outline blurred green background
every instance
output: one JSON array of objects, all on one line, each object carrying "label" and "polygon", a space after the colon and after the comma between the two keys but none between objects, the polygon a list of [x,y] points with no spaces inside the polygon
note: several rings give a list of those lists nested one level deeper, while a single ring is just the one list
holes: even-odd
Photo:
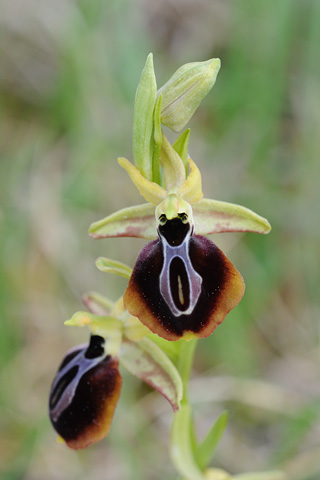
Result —
[{"label": "blurred green background", "polygon": [[268,218],[273,228],[271,235],[223,234],[212,237],[241,271],[247,286],[244,299],[210,338],[199,342],[191,389],[199,435],[203,435],[211,422],[225,408],[231,413],[228,427],[213,463],[233,473],[282,467],[290,480],[320,480],[319,277],[320,224],[319,220],[320,140],[320,2],[316,0],[153,0],[41,0],[2,0],[0,7],[0,156],[0,480],[155,480],[177,478],[168,456],[167,445],[172,413],[164,399],[124,372],[124,387],[109,437],[86,451],[75,452],[58,443],[47,417],[47,394],[59,363],[67,348],[87,340],[87,331],[63,327],[63,321],[82,308],[81,295],[92,288],[116,300],[126,286],[126,281],[103,274],[95,268],[95,258],[102,254],[132,264],[144,242],[136,239],[91,240],[87,234],[88,225],[119,208],[144,202],[116,162],[117,155],[131,157],[131,130],[135,90],[148,52],[153,51],[159,87],[184,63],[220,57],[223,64],[215,86],[190,123],[191,130],[190,153],[203,172],[204,196],[243,204]]}]

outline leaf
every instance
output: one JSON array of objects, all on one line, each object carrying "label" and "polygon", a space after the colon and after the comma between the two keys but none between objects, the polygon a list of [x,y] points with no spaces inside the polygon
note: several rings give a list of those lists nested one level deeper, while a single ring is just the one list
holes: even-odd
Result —
[{"label": "leaf", "polygon": [[142,176],[149,180],[152,180],[152,147],[153,141],[152,137],[153,127],[153,115],[157,92],[157,87],[153,64],[153,57],[151,53],[147,57],[146,63],[140,77],[140,81],[138,85],[135,98],[132,137],[132,143],[134,163],[140,172]]},{"label": "leaf", "polygon": [[202,442],[198,447],[195,454],[196,459],[199,466],[201,470],[205,469],[210,461],[217,446],[224,432],[227,425],[228,417],[228,413],[226,412],[222,412],[213,425]]},{"label": "leaf", "polygon": [[116,274],[123,277],[129,280],[132,273],[132,268],[121,262],[110,259],[103,257],[99,257],[96,261],[96,265],[99,270],[106,273],[111,273]]},{"label": "leaf", "polygon": [[157,237],[155,218],[155,207],[149,203],[129,207],[118,211],[96,222],[92,223],[89,229],[89,234],[94,238],[125,237],[133,237],[149,239],[153,239]]},{"label": "leaf", "polygon": [[235,204],[209,199],[203,198],[192,206],[195,224],[195,233],[198,234],[205,235],[224,232],[252,232],[265,234],[270,232],[271,227],[268,221],[251,210],[245,207]]},{"label": "leaf", "polygon": [[169,401],[174,411],[179,410],[183,391],[182,381],[176,368],[171,361],[160,348],[147,338],[144,338],[138,342],[123,341],[120,357],[120,362],[123,367],[156,390]]},{"label": "leaf", "polygon": [[189,404],[182,404],[180,411],[175,414],[171,431],[170,454],[172,460],[179,473],[188,480],[204,480],[204,476],[195,461],[192,449],[191,426],[191,408]]},{"label": "leaf", "polygon": [[93,313],[99,315],[109,315],[114,306],[114,302],[110,300],[102,295],[96,292],[92,291],[93,292],[89,292],[82,297],[83,302],[92,314]]}]

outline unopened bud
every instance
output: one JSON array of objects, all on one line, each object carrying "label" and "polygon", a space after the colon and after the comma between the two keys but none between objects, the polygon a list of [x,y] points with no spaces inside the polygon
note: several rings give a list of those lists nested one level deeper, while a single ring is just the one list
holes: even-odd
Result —
[{"label": "unopened bud", "polygon": [[211,59],[204,62],[195,62],[186,64],[179,68],[162,88],[157,92],[162,94],[162,101],[161,120],[162,124],[177,132],[181,131],[190,119],[203,99],[209,92],[214,84],[221,65],[220,59]]}]

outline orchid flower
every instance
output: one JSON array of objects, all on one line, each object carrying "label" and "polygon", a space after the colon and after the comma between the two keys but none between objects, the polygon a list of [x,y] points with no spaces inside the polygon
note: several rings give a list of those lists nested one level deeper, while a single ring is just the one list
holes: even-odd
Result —
[{"label": "orchid flower", "polygon": [[124,305],[132,315],[136,317],[153,332],[167,340],[190,339],[194,337],[202,338],[210,335],[223,320],[228,312],[236,306],[242,298],[245,286],[241,275],[218,247],[204,235],[221,232],[250,231],[260,233],[267,233],[271,230],[268,221],[245,207],[229,203],[203,198],[200,171],[192,159],[188,158],[188,176],[181,155],[185,146],[176,150],[162,134],[160,161],[165,187],[146,179],[134,165],[124,158],[118,158],[119,164],[127,171],[131,180],[148,203],[121,210],[92,225],[89,231],[93,238],[123,237],[158,238],[144,247],[138,258],[124,296]]}]

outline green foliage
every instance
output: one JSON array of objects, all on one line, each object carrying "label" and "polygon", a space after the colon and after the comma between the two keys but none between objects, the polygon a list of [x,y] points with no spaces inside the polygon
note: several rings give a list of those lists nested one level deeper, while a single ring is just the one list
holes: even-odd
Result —
[{"label": "green foliage", "polygon": [[[213,380],[200,385],[191,399],[201,412],[218,414],[227,407],[232,416],[227,433],[214,458],[219,466],[233,472],[282,467],[292,480],[315,480],[319,478],[319,430],[318,382],[317,351],[319,344],[319,249],[320,231],[318,217],[320,167],[318,133],[320,129],[319,80],[320,2],[275,1],[207,2],[192,9],[186,1],[183,16],[174,10],[150,7],[154,2],[102,1],[57,3],[54,12],[48,2],[40,2],[35,11],[28,2],[19,2],[19,9],[8,8],[2,13],[1,50],[0,228],[1,240],[0,263],[0,427],[0,478],[53,478],[58,468],[61,480],[92,478],[147,480],[173,479],[175,475],[167,460],[167,419],[159,420],[158,412],[169,407],[134,380],[120,402],[110,439],[80,456],[67,452],[54,442],[45,410],[50,379],[56,361],[73,343],[87,341],[86,332],[62,329],[63,320],[77,310],[82,293],[91,287],[113,299],[122,293],[125,280],[97,274],[93,261],[102,253],[132,265],[142,241],[108,240],[108,252],[101,251],[102,243],[85,238],[88,224],[139,198],[133,187],[124,187],[125,173],[111,177],[118,152],[131,157],[132,106],[141,68],[149,51],[155,51],[162,84],[181,63],[218,55],[224,63],[214,90],[189,124],[198,143],[192,145],[190,154],[202,168],[207,196],[246,205],[269,219],[274,229],[268,238],[240,234],[234,237],[216,236],[212,239],[227,252],[245,278],[247,289],[242,303],[197,351],[195,371]],[[262,390],[257,378],[263,379],[268,387]]]}]

